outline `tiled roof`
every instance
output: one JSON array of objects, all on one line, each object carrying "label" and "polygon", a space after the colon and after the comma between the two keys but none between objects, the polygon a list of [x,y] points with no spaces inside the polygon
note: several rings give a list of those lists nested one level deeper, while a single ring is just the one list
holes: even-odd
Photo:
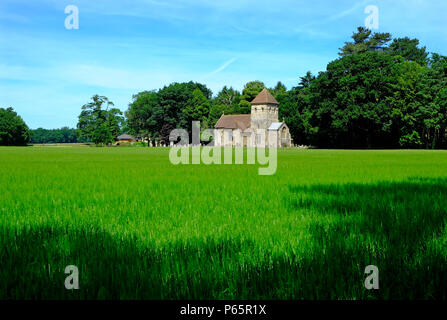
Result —
[{"label": "tiled roof", "polygon": [[250,127],[251,123],[251,115],[249,114],[241,114],[239,115],[222,115],[220,119],[218,121],[215,126],[215,128],[226,129],[239,129],[244,130]]},{"label": "tiled roof", "polygon": [[123,134],[119,136],[116,138],[119,140],[134,140],[136,139],[132,136],[128,134]]},{"label": "tiled roof", "polygon": [[272,104],[279,105],[278,101],[274,98],[266,88],[264,88],[255,98],[251,103],[253,105],[257,105]]}]

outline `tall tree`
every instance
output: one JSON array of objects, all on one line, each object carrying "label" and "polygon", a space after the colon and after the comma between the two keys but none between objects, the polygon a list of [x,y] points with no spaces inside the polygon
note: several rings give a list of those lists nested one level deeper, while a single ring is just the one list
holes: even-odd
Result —
[{"label": "tall tree", "polygon": [[[191,117],[199,116],[199,111],[201,119],[207,119],[209,112],[209,101],[213,93],[204,85],[199,83],[189,82],[187,83],[173,83],[157,91],[148,91],[137,94],[133,97],[133,101],[130,105],[126,113],[128,125],[132,133],[151,138],[153,140],[162,140],[166,143],[166,133],[169,128],[182,128],[191,131]],[[194,110],[193,104],[200,101],[199,110]],[[195,99],[195,102],[191,101]]]},{"label": "tall tree", "polygon": [[286,87],[281,81],[277,82],[277,83],[275,87],[269,89],[270,93],[277,99],[282,95],[283,95],[287,92],[287,88]]},{"label": "tall tree", "polygon": [[422,129],[421,124],[418,118],[420,118],[421,103],[423,99],[419,91],[419,82],[424,72],[424,68],[417,63],[412,61],[404,61],[395,65],[395,73],[397,80],[394,84],[394,95],[388,100],[392,109],[391,114],[392,118],[391,135],[390,139],[394,141],[398,141],[400,147],[420,148],[423,144],[421,135]]},{"label": "tall tree", "polygon": [[5,146],[25,146],[29,142],[30,138],[30,132],[28,127],[22,118],[11,108],[0,108],[0,145]]},{"label": "tall tree", "polygon": [[210,102],[204,95],[200,89],[195,89],[192,94],[192,96],[185,107],[182,111],[186,120],[189,124],[193,121],[200,121],[202,126],[208,127],[208,123],[210,110]]},{"label": "tall tree", "polygon": [[389,101],[394,95],[394,85],[398,79],[394,71],[395,59],[389,55],[376,52],[366,52],[361,54],[346,56],[330,63],[327,68],[327,72],[321,73],[314,83],[311,104],[316,106],[313,118],[315,127],[318,127],[317,145],[336,147],[381,147],[393,145],[397,142],[388,140],[391,124],[391,107]]},{"label": "tall tree", "polygon": [[244,87],[242,94],[241,99],[239,103],[238,113],[245,114],[246,114],[250,113],[251,109],[251,102],[265,87],[264,83],[260,81],[251,81],[253,82],[248,82]]},{"label": "tall tree", "polygon": [[388,49],[388,52],[393,55],[397,55],[403,57],[407,61],[413,61],[423,66],[427,64],[428,53],[426,51],[426,47],[419,48],[419,39],[411,39],[407,37],[402,38],[398,38],[393,40]]},{"label": "tall tree", "polygon": [[210,126],[214,126],[220,117],[224,114],[231,114],[238,113],[238,105],[240,101],[241,93],[231,87],[224,86],[223,88],[212,101],[211,105],[210,110],[209,122]]},{"label": "tall tree", "polygon": [[314,106],[311,102],[311,86],[315,78],[309,70],[305,76],[300,78],[299,85],[286,92],[285,94],[279,95],[277,99],[280,104],[279,115],[280,120],[284,119],[289,128],[294,144],[301,145],[307,145],[311,142],[317,128],[313,127],[311,120],[314,110]]},{"label": "tall tree", "polygon": [[159,104],[158,99],[157,92],[153,91],[144,91],[133,96],[133,100],[126,112],[127,125],[131,133],[140,138],[154,140],[158,138],[157,131],[160,127],[159,125],[163,120],[163,112],[162,108]]},{"label": "tall tree", "polygon": [[189,123],[185,113],[182,110],[186,108],[193,97],[193,93],[195,89],[199,89],[208,100],[211,99],[212,93],[205,85],[192,82],[186,83],[174,83],[159,90],[157,94],[160,108],[161,107],[163,114],[163,122],[158,123],[159,127],[158,132],[160,132],[161,128],[164,124],[169,124],[174,127],[178,127],[186,129],[190,131],[191,124]]},{"label": "tall tree", "polygon": [[231,87],[224,86],[220,92],[219,92],[214,100],[216,104],[224,105],[227,110],[231,110],[235,108],[235,104],[236,106],[239,102],[241,96],[240,92],[236,90]]},{"label": "tall tree", "polygon": [[344,47],[340,48],[339,56],[346,56],[356,54],[364,53],[370,51],[381,51],[385,50],[386,46],[391,40],[391,35],[388,33],[372,33],[372,31],[364,27],[358,27],[356,32],[353,33],[352,38],[355,41],[349,42],[345,42]]},{"label": "tall tree", "polygon": [[315,80],[315,76],[309,71],[308,71],[305,76],[301,77],[300,78],[299,87],[304,88],[309,88],[313,80]]},{"label": "tall tree", "polygon": [[80,137],[87,139],[98,145],[103,144],[109,144],[113,142],[120,132],[120,126],[123,122],[122,113],[119,109],[112,107],[115,105],[104,96],[94,95],[90,103],[83,105],[77,126]]},{"label": "tall tree", "polygon": [[418,92],[421,99],[421,108],[418,114],[423,125],[421,135],[425,148],[437,148],[446,147],[447,143],[446,139],[447,119],[447,57],[436,54],[434,54],[428,62],[429,67],[424,69],[424,73],[418,83],[419,87]]}]

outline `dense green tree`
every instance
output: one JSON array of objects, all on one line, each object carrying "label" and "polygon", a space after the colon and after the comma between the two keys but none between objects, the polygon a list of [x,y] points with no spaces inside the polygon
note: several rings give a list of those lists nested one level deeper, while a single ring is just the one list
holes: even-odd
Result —
[{"label": "dense green tree", "polygon": [[286,87],[283,83],[279,81],[276,85],[275,87],[268,89],[273,96],[277,99],[281,96],[285,94],[287,92],[287,88]]},{"label": "dense green tree", "polygon": [[159,136],[155,134],[160,126],[158,124],[163,121],[163,111],[158,102],[158,97],[156,91],[144,91],[133,96],[133,100],[126,112],[127,124],[129,132],[142,139],[151,139],[153,140]]},{"label": "dense green tree", "polygon": [[302,145],[309,143],[306,133],[306,129],[304,125],[304,121],[305,121],[303,113],[307,106],[303,100],[302,89],[298,88],[294,88],[278,97],[277,99],[280,104],[279,113],[279,118],[282,122],[283,119],[287,124],[289,128],[292,138],[295,144]]},{"label": "dense green tree", "polygon": [[157,94],[163,117],[163,121],[159,125],[158,132],[160,132],[161,128],[164,124],[168,124],[174,127],[178,127],[186,129],[190,131],[191,124],[187,116],[183,111],[188,105],[193,97],[193,93],[195,89],[199,89],[208,100],[211,99],[212,93],[206,86],[198,83],[189,82],[187,83],[174,83],[159,90]]},{"label": "dense green tree", "polygon": [[162,127],[158,135],[158,132],[156,136],[157,140],[158,140],[165,145],[169,145],[170,143],[170,139],[169,141],[170,135],[170,134],[175,128],[174,126],[168,123],[164,123]]},{"label": "dense green tree", "polygon": [[211,127],[215,126],[217,122],[223,114],[232,114],[236,113],[231,110],[233,109],[227,109],[225,105],[213,103],[212,104],[210,109],[209,122],[210,127]]},{"label": "dense green tree", "polygon": [[353,35],[353,42],[347,42],[340,52],[341,58],[329,63],[327,70],[315,77],[308,73],[301,79],[298,86],[277,97],[281,105],[279,118],[284,118],[288,124],[295,143],[310,143],[323,147],[414,147],[437,148],[446,147],[446,123],[447,71],[446,58],[435,54],[429,60],[425,47],[420,48],[418,39],[401,38],[395,39],[387,48],[392,36],[387,33],[375,34],[364,28],[359,28]]},{"label": "dense green tree", "polygon": [[103,144],[109,144],[113,142],[120,133],[120,127],[123,121],[122,113],[119,109],[112,107],[114,106],[113,102],[109,101],[107,97],[95,95],[90,103],[84,105],[82,108],[77,127],[79,136],[82,138],[87,139],[98,145]]},{"label": "dense green tree", "polygon": [[224,114],[237,114],[239,109],[238,105],[240,101],[241,95],[238,91],[230,87],[224,86],[223,88],[212,101],[210,109],[209,123],[211,127],[215,125],[219,118]]},{"label": "dense green tree", "polygon": [[390,139],[394,141],[398,141],[399,146],[404,147],[420,147],[422,144],[422,137],[420,136],[421,128],[420,124],[417,118],[421,107],[421,97],[419,93],[418,84],[425,69],[416,62],[408,61],[404,61],[396,65],[395,69],[397,80],[394,86],[394,94],[392,98],[388,100],[392,109],[391,114],[393,124],[391,128],[391,135]]},{"label": "dense green tree", "polygon": [[414,61],[406,61],[398,65],[397,73],[399,80],[396,84],[394,99],[390,102],[393,106],[394,126],[394,131],[399,133],[399,142],[400,146],[413,148],[417,147],[432,148],[436,148],[445,147],[446,141],[445,137],[447,124],[446,122],[447,118],[447,65],[445,60],[439,55],[435,55],[429,60],[429,67],[424,67]]},{"label": "dense green tree", "polygon": [[393,55],[397,55],[402,57],[407,61],[413,61],[423,66],[427,65],[427,60],[428,54],[425,47],[419,48],[419,39],[411,39],[407,37],[402,38],[398,38],[393,40],[387,51]]},{"label": "dense green tree", "polygon": [[208,127],[209,116],[210,112],[210,102],[204,95],[200,89],[195,89],[192,94],[192,96],[185,107],[182,111],[187,123],[191,123],[193,121],[200,121],[203,126]]},{"label": "dense green tree", "polygon": [[5,146],[25,146],[30,140],[30,132],[28,127],[22,118],[11,108],[0,108],[0,145]]},{"label": "dense green tree", "polygon": [[376,147],[393,146],[393,141],[388,141],[386,138],[391,129],[391,107],[389,102],[394,94],[394,85],[398,79],[395,70],[395,59],[387,54],[372,51],[343,57],[329,64],[326,72],[320,74],[318,78],[312,83],[311,89],[312,93],[311,102],[316,108],[313,119],[315,121],[314,126],[318,127],[316,143],[321,146],[344,147]]},{"label": "dense green tree", "polygon": [[[186,83],[173,83],[157,91],[148,91],[140,93],[134,96],[133,101],[129,106],[126,115],[128,119],[127,123],[132,133],[136,134],[156,140],[163,140],[166,144],[166,133],[169,128],[183,128],[191,132],[191,122],[195,116],[200,116],[204,121],[208,119],[210,105],[209,102],[213,93],[204,85],[199,83],[190,82]],[[192,105],[199,102],[198,109]]]},{"label": "dense green tree", "polygon": [[306,145],[310,143],[310,139],[313,135],[315,130],[310,121],[313,114],[313,109],[310,103],[311,94],[310,89],[311,82],[316,78],[308,71],[305,76],[300,78],[299,85],[284,93],[277,96],[277,99],[280,104],[279,113],[279,117],[281,121],[284,120],[288,125],[294,144],[301,145]]},{"label": "dense green tree", "polygon": [[236,90],[231,87],[224,86],[222,90],[218,93],[214,101],[217,104],[224,105],[226,109],[230,111],[231,113],[235,108],[238,103],[239,103],[241,95],[239,91]]},{"label": "dense green tree", "polygon": [[260,81],[251,81],[253,82],[248,82],[244,87],[241,98],[239,104],[238,113],[245,114],[246,114],[250,113],[251,109],[251,102],[265,87],[264,83]]},{"label": "dense green tree", "polygon": [[310,87],[313,80],[315,80],[316,77],[309,71],[308,71],[305,76],[301,77],[300,78],[299,87],[304,88],[308,88]]},{"label": "dense green tree", "polygon": [[370,51],[380,51],[385,50],[386,46],[391,40],[391,35],[388,33],[374,33],[370,30],[364,27],[358,27],[357,32],[354,32],[352,36],[353,42],[345,42],[345,46],[340,49],[339,56],[345,56],[364,53]]},{"label": "dense green tree", "polygon": [[419,123],[423,123],[421,135],[423,144],[426,148],[435,148],[446,147],[447,109],[447,57],[434,54],[429,61],[429,67],[424,69],[422,76],[418,82],[418,92],[421,103],[421,107],[418,115],[420,116]]}]

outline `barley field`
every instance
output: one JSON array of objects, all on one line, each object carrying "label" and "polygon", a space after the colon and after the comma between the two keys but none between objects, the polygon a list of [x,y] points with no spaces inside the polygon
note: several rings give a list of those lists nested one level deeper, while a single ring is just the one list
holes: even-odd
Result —
[{"label": "barley field", "polygon": [[[278,151],[278,169],[274,176],[258,176],[258,165],[172,165],[168,158],[168,149],[69,147],[0,148],[0,299],[447,299],[447,151],[404,151],[282,150]],[[366,265],[376,265],[380,272],[380,290],[366,290],[364,285]],[[67,290],[64,285],[66,265],[75,265],[79,268],[80,290]]]}]

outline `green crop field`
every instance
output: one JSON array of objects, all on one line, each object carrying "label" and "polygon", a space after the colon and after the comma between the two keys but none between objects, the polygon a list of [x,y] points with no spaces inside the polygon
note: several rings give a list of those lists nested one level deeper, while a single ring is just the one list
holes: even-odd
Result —
[{"label": "green crop field", "polygon": [[[320,299],[447,299],[447,151],[393,151],[279,150],[278,169],[274,176],[258,176],[258,165],[171,165],[167,149],[141,148],[31,147],[27,148],[0,148],[0,299]],[[368,264],[378,266],[380,273],[380,290],[365,290],[364,283]],[[64,285],[66,265],[76,265],[79,269],[79,290],[68,291]]]}]

